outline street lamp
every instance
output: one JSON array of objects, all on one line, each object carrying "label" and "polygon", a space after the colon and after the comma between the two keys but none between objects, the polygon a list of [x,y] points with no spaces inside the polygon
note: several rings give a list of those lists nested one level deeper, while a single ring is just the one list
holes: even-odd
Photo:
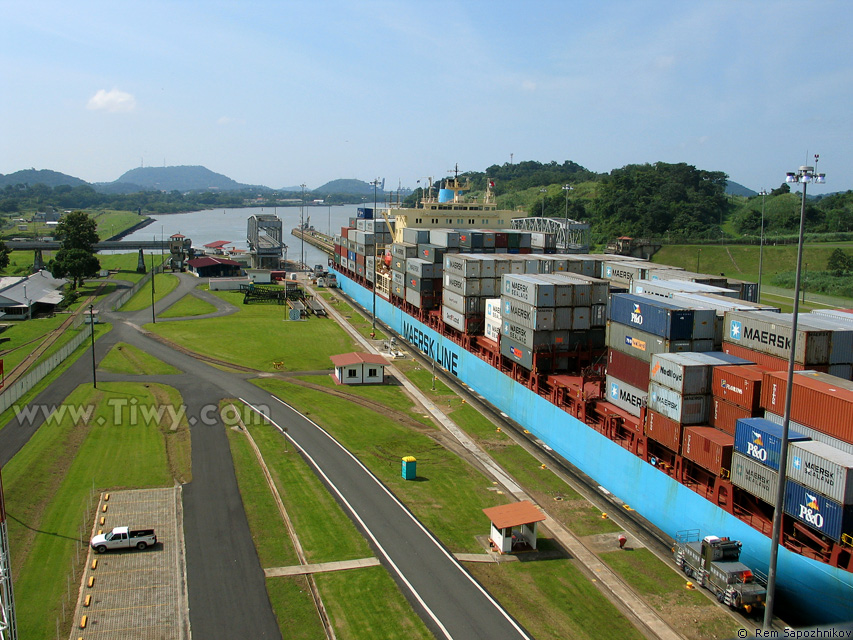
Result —
[{"label": "street lamp", "polygon": [[89,318],[90,322],[91,332],[91,341],[92,361],[93,383],[93,388],[97,389],[96,372],[95,347],[94,328],[94,308],[92,304],[89,305],[90,314]]},{"label": "street lamp", "polygon": [[566,203],[565,212],[564,242],[566,253],[568,253],[568,233],[569,219],[568,214],[569,192],[573,191],[573,187],[569,184],[565,184],[562,188],[565,193],[566,198],[565,199]]},{"label": "street lamp", "polygon": [[699,248],[697,252],[697,263],[696,272],[701,274],[700,269],[700,268],[701,248]]},{"label": "street lamp", "polygon": [[[372,308],[372,325],[371,338],[375,338],[376,326],[376,297],[377,275],[377,271],[376,267],[377,257],[376,245],[374,243],[373,268]],[[378,186],[381,182],[379,178],[376,178],[375,180],[369,183],[374,186],[374,206],[373,215],[376,216],[377,202],[377,190]]]},{"label": "street lamp", "polygon": [[761,298],[761,290],[763,263],[764,230],[765,210],[765,205],[766,197],[768,194],[765,189],[762,188],[759,194],[762,198],[761,226],[760,235],[759,269],[758,288],[758,293],[757,300],[760,304]]},{"label": "street lamp", "polygon": [[304,269],[304,231],[305,233],[304,223],[305,190],[306,186],[304,183],[300,185],[302,190],[302,195],[300,211],[300,238],[301,242],[300,265],[300,270]]},{"label": "street lamp", "polygon": [[[545,196],[543,195],[542,198],[542,216],[544,219],[544,216]],[[547,189],[543,188],[540,188],[539,193],[540,191],[540,194],[544,194],[547,193]]]},{"label": "street lamp", "polygon": [[[792,399],[794,366],[797,339],[799,304],[799,292],[801,283],[806,196],[807,184],[813,182],[821,184],[825,182],[824,174],[815,172],[815,167],[809,166],[801,166],[798,171],[787,173],[786,182],[790,184],[802,183],[802,196],[795,281],[795,289],[786,390],[777,486],[777,502],[772,523],[771,551],[768,574],[767,595],[764,620],[764,629],[770,629],[773,617],[773,609],[775,602],[775,592],[778,552],[781,533],[782,515],[785,491],[790,419]],[[815,166],[820,156],[815,154]]]}]

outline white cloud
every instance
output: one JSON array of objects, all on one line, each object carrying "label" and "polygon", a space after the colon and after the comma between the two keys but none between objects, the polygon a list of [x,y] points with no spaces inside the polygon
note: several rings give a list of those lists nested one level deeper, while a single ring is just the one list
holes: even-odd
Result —
[{"label": "white cloud", "polygon": [[130,94],[114,88],[109,91],[102,89],[97,91],[89,100],[87,104],[87,109],[94,110],[102,110],[110,112],[129,112],[134,110],[136,106],[136,101],[134,96]]}]

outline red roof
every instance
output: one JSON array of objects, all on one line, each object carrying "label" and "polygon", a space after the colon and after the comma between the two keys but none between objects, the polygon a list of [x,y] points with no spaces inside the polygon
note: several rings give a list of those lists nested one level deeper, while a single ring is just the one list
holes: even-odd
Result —
[{"label": "red roof", "polygon": [[222,248],[227,245],[232,243],[229,241],[216,241],[204,245],[205,248]]},{"label": "red roof", "polygon": [[520,501],[520,502],[483,509],[483,511],[494,525],[499,529],[504,529],[521,525],[544,521],[546,517],[540,510],[529,501]]},{"label": "red roof", "polygon": [[218,265],[236,266],[240,266],[240,263],[229,259],[210,256],[201,257],[189,260],[187,264],[194,269]]},{"label": "red roof", "polygon": [[342,367],[361,363],[370,364],[388,365],[387,360],[381,356],[363,352],[352,352],[354,353],[339,354],[330,357],[335,367]]}]

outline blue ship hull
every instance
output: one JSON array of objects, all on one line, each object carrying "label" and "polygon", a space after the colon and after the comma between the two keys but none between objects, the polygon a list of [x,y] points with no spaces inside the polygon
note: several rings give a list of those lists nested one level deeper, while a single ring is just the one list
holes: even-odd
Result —
[{"label": "blue ship hull", "polygon": [[[720,535],[743,541],[741,560],[750,567],[767,573],[771,544],[769,538],[663,473],[477,357],[380,297],[376,296],[376,316],[407,341],[543,441],[556,452],[674,539],[677,530],[700,529],[703,535]],[[777,613],[783,616],[792,612],[800,619],[815,624],[853,620],[853,574],[781,548],[777,564]],[[369,310],[373,303],[373,293],[338,273],[338,286],[362,307]]]}]

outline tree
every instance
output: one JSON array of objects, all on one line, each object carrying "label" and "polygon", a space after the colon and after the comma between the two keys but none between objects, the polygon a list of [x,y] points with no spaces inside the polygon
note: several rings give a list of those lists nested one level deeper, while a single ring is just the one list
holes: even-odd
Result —
[{"label": "tree", "polygon": [[841,248],[836,248],[829,257],[827,264],[827,269],[835,275],[839,276],[850,271],[853,266],[853,257],[844,252]]},{"label": "tree", "polygon": [[4,242],[0,241],[0,271],[5,270],[8,266],[10,262],[9,254],[11,253],[11,249],[6,246]]},{"label": "tree", "polygon": [[84,279],[96,275],[101,267],[95,254],[94,247],[98,240],[95,222],[85,212],[75,211],[63,217],[57,227],[57,236],[62,242],[62,246],[48,266],[54,276],[60,278],[69,277],[72,281],[72,289],[76,289],[78,284],[82,284]]}]

